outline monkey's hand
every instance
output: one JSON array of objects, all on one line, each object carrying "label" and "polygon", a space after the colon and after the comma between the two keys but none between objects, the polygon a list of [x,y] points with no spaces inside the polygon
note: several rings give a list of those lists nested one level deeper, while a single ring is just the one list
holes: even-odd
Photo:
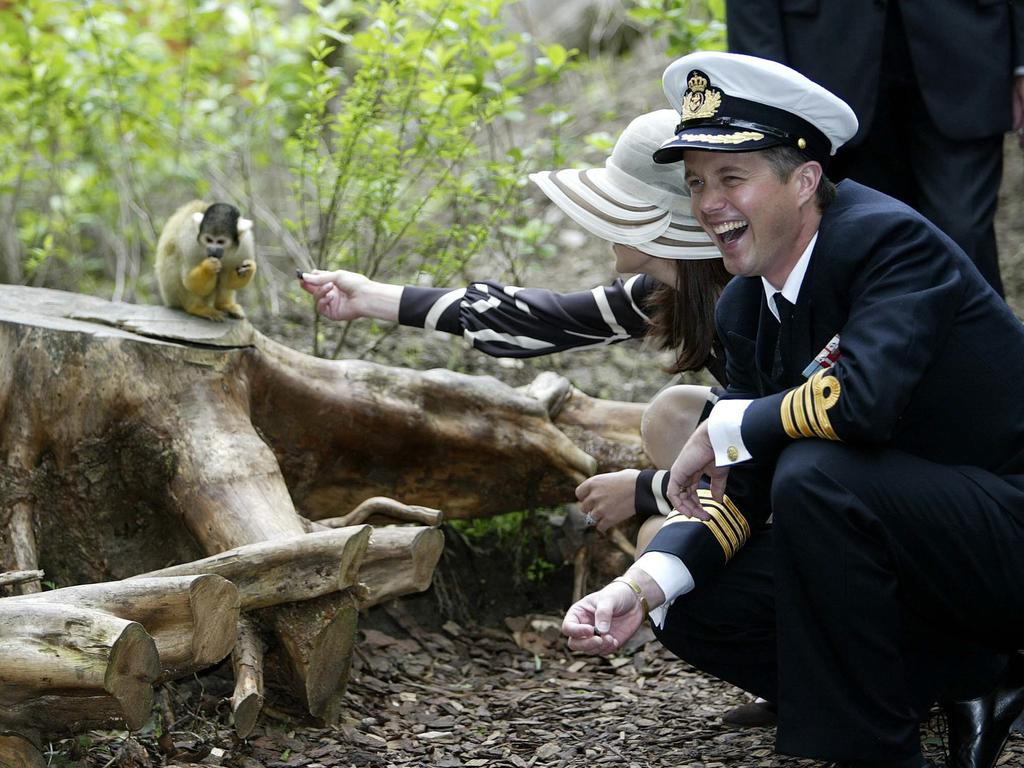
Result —
[{"label": "monkey's hand", "polygon": [[213,293],[216,287],[217,277],[222,267],[221,261],[213,257],[207,257],[188,273],[183,282],[188,292],[199,297],[206,297]]},{"label": "monkey's hand", "polygon": [[231,290],[242,288],[249,284],[256,271],[256,262],[250,259],[242,261],[235,269],[233,274],[228,274],[227,284]]}]

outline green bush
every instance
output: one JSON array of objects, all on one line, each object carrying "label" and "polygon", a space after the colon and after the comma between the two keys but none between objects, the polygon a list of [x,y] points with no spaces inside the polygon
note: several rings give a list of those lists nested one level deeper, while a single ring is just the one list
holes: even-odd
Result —
[{"label": "green bush", "polygon": [[[505,246],[512,262],[518,250],[535,251],[546,230],[530,223],[520,204],[527,168],[536,163],[537,146],[519,146],[508,128],[524,118],[523,99],[530,90],[553,83],[569,64],[571,53],[556,44],[544,47],[531,62],[526,38],[511,39],[497,18],[503,0],[406,0],[402,4],[372,3],[360,7],[359,32],[343,35],[347,19],[329,17],[327,10],[308,0],[309,11],[319,14],[329,37],[312,48],[302,122],[286,147],[300,210],[294,226],[311,259],[305,267],[344,268],[379,277],[445,285],[483,247]],[[328,63],[341,45],[350,77]],[[558,125],[564,116],[546,107],[549,122]],[[337,356],[346,338],[342,330],[330,353]],[[319,333],[313,348],[318,350],[323,339]],[[547,148],[557,159],[557,143]],[[320,333],[338,331],[333,325]]]},{"label": "green bush", "polygon": [[654,36],[665,40],[668,55],[672,57],[682,56],[696,50],[726,50],[725,23],[725,0],[635,0],[634,6],[628,11],[630,17],[638,22]]}]

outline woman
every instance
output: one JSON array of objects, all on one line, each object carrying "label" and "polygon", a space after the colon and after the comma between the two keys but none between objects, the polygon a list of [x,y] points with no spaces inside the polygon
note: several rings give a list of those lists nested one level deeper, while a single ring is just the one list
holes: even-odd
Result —
[{"label": "woman", "polygon": [[[503,357],[530,357],[571,349],[580,349],[649,336],[662,348],[676,350],[670,373],[706,368],[724,385],[724,365],[720,354],[715,354],[714,305],[729,276],[713,243],[691,215],[689,194],[680,165],[655,165],[651,155],[673,133],[679,117],[673,110],[659,110],[635,118],[621,134],[603,168],[541,172],[529,176],[544,193],[581,227],[613,244],[616,271],[635,275],[589,291],[561,293],[484,281],[456,290],[385,284],[348,271],[314,271],[301,275],[302,287],[317,298],[317,311],[331,320],[346,320],[368,317],[457,334],[485,353]],[[632,515],[639,471],[624,470],[587,479],[576,491],[588,521],[602,532]],[[706,387],[697,401],[707,402]]]}]

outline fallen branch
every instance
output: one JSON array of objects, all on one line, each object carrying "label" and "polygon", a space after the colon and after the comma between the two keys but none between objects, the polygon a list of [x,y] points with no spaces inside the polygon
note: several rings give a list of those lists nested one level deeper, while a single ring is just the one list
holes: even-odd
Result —
[{"label": "fallen branch", "polygon": [[235,729],[239,738],[245,738],[252,732],[263,705],[263,647],[259,634],[251,620],[243,615],[238,621],[237,638],[232,655],[232,663],[235,680],[235,687],[231,702]]},{"label": "fallen branch", "polygon": [[24,584],[41,581],[45,575],[43,570],[29,570],[25,571],[11,571],[0,573],[0,587]]},{"label": "fallen branch", "polygon": [[427,507],[405,504],[387,497],[373,497],[360,503],[354,510],[341,517],[322,519],[315,522],[328,528],[337,528],[366,523],[383,521],[389,523],[402,522],[437,527],[443,522],[443,513],[439,510]]}]

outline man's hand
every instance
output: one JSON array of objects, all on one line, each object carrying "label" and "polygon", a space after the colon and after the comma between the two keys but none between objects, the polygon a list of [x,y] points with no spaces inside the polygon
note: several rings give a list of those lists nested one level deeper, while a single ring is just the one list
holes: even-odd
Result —
[{"label": "man's hand", "polygon": [[639,628],[644,618],[639,598],[629,586],[620,582],[612,582],[601,590],[586,596],[570,607],[563,621],[562,633],[567,636],[570,650],[599,655],[609,654],[620,648]]},{"label": "man's hand", "polygon": [[598,531],[603,532],[634,515],[635,511],[635,488],[639,470],[633,469],[626,469],[615,472],[600,474],[586,480],[576,488],[576,496],[583,512],[589,515]]},{"label": "man's hand", "polygon": [[668,489],[668,496],[675,509],[688,516],[704,520],[710,519],[708,515],[703,509],[696,494],[702,475],[709,475],[712,496],[720,502],[723,498],[728,472],[728,467],[717,468],[715,464],[715,456],[708,432],[708,425],[706,421],[696,429],[682,449],[671,468]]}]

